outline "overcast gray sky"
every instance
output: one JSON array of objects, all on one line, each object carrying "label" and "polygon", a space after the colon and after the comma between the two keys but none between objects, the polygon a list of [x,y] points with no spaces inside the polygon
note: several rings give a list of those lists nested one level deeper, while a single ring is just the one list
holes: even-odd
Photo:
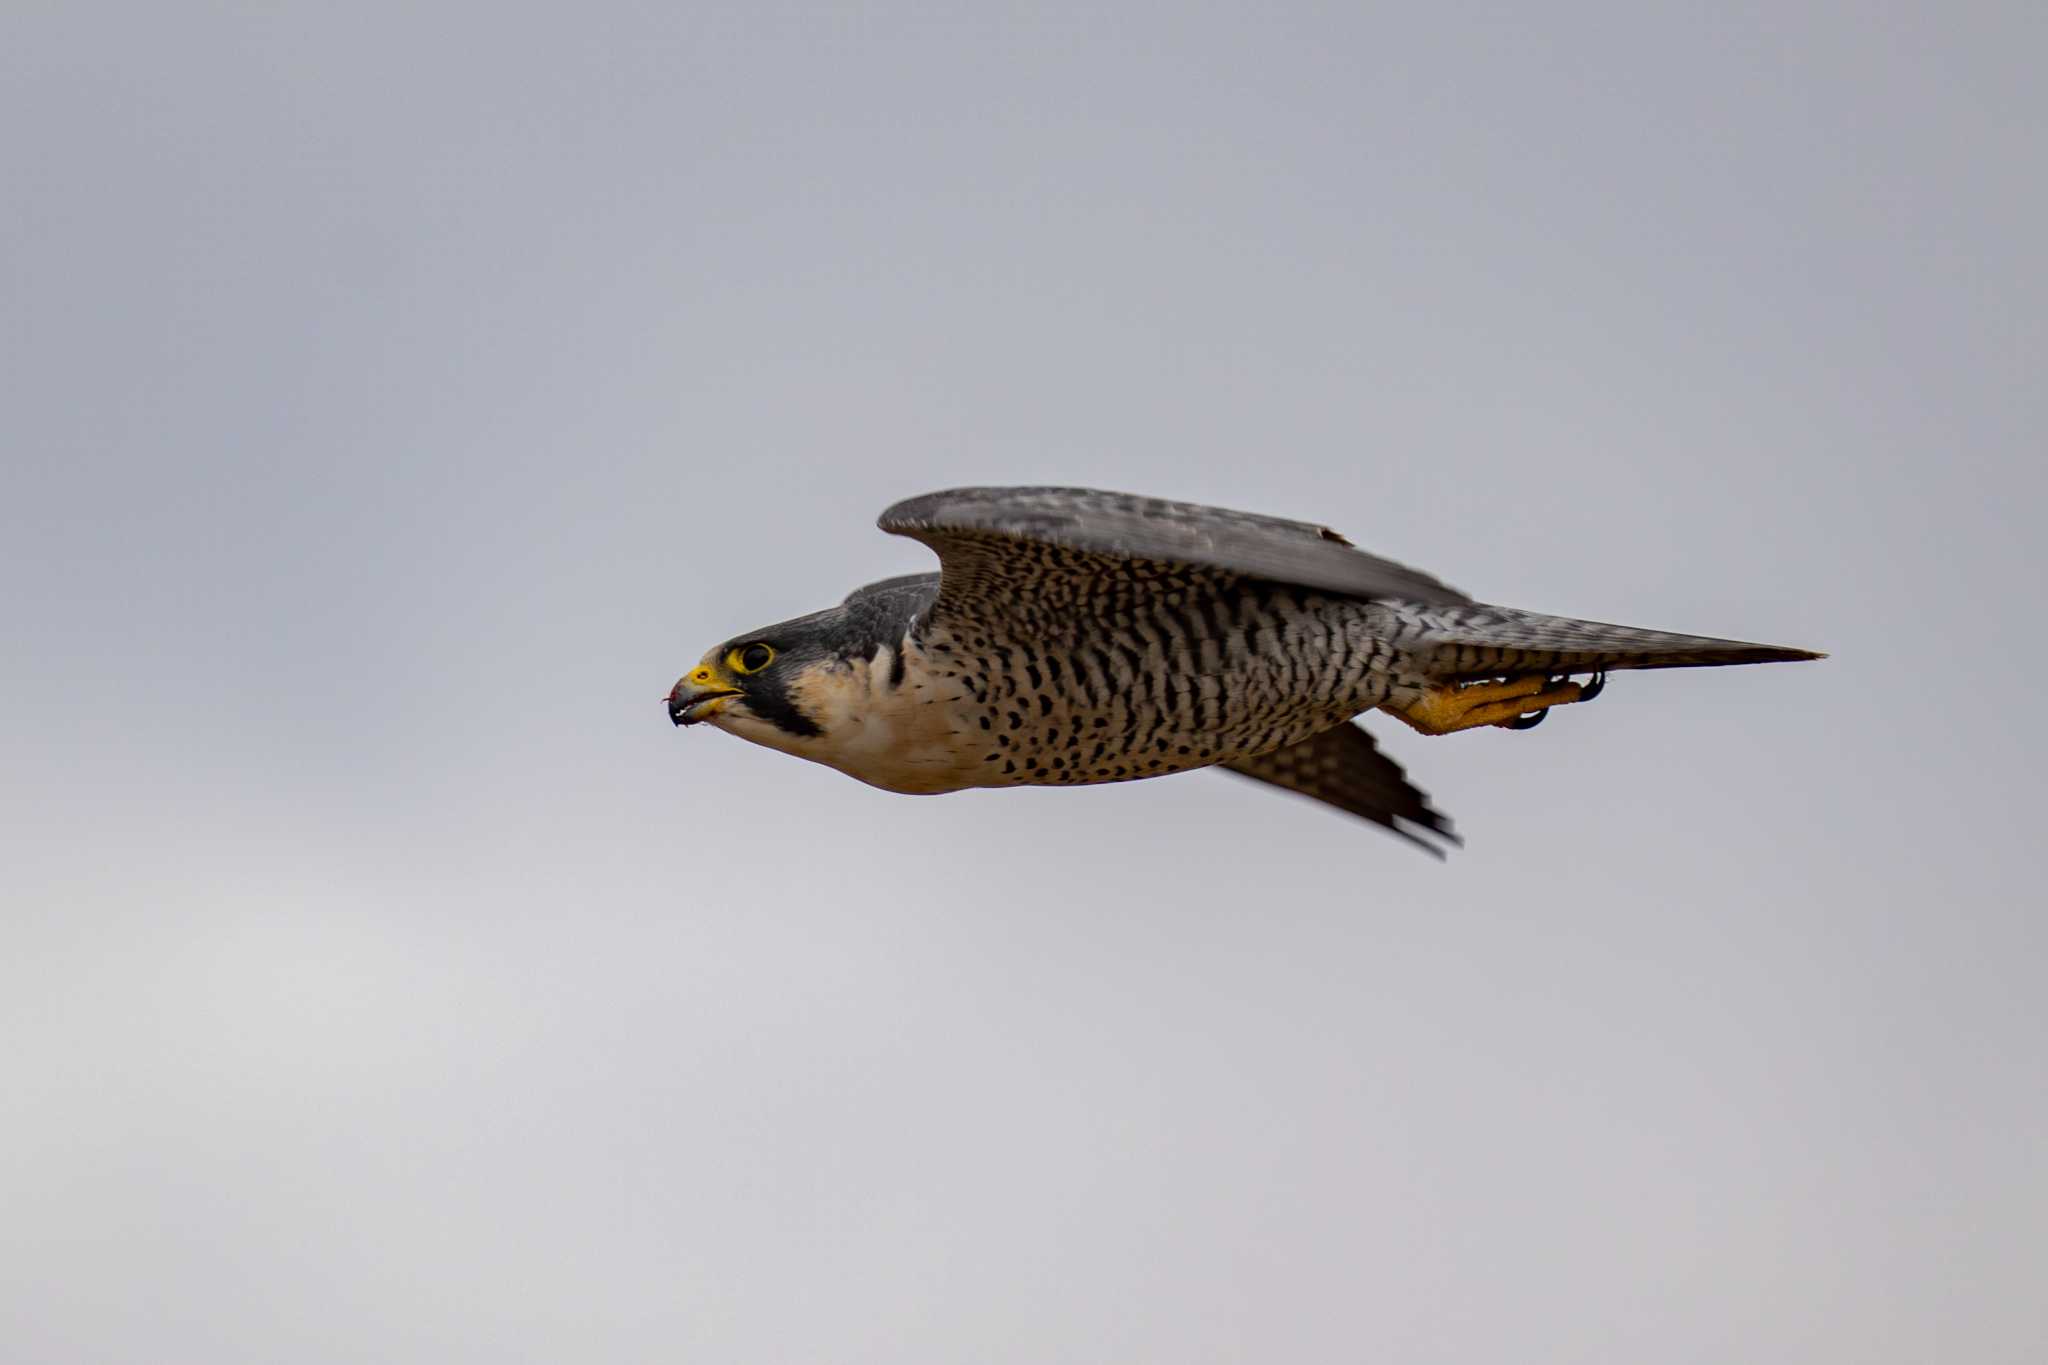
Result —
[{"label": "overcast gray sky", "polygon": [[[0,1356],[11,1361],[2018,1362],[2048,1359],[2048,1009],[2040,796],[2047,198],[2042,179],[2048,9],[2013,6],[986,6],[12,3],[0,20],[0,561],[7,587],[0,744]],[[899,496],[974,483],[1080,482],[1320,520],[1494,602],[1835,651],[1824,665],[1630,676],[1532,734],[1381,735],[1470,839],[1445,866],[1340,816],[1213,773],[1099,789],[898,798],[706,730],[673,732],[658,699],[708,644],[928,560],[871,524]]]}]

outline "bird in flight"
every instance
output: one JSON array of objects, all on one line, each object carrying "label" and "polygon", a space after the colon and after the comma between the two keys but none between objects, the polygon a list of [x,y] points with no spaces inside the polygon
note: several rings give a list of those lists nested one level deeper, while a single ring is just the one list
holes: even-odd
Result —
[{"label": "bird in flight", "polygon": [[938,554],[939,572],[892,578],[857,589],[838,606],[735,636],[707,652],[666,697],[674,725],[707,724],[897,793],[936,794],[969,788],[1121,782],[1216,766],[1322,801],[1379,825],[1438,855],[1459,836],[1353,718],[1378,709],[1431,736],[1484,727],[1530,729],[1557,706],[1593,700],[1610,671],[1820,659],[1811,651],[1602,624],[1480,603],[1432,577],[1362,551],[1326,526],[1133,495],[1071,488],[962,488],[908,499],[882,513],[879,529],[921,541]]}]

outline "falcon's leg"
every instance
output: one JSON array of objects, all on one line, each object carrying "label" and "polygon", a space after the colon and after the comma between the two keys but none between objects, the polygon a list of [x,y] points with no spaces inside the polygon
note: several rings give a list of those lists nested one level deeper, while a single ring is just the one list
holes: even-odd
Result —
[{"label": "falcon's leg", "polygon": [[1428,690],[1420,699],[1401,708],[1383,708],[1423,734],[1440,735],[1485,726],[1526,729],[1538,724],[1549,707],[1591,700],[1604,690],[1604,675],[1596,675],[1586,685],[1536,674],[1490,682],[1439,685]]}]

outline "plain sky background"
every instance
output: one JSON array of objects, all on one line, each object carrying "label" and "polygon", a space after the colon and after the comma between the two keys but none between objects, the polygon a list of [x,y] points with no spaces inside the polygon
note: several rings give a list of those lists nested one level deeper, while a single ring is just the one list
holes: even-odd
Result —
[{"label": "plain sky background", "polygon": [[[2043,187],[2048,11],[2038,4],[1597,6],[10,4],[0,13],[0,550],[7,632],[0,662],[0,1357],[10,1362],[1836,1362],[2048,1360],[2048,919],[2040,897],[2048,196]],[[896,497],[976,483],[1076,482],[1316,519],[1491,601],[1835,651],[1824,665],[1630,676],[1532,734],[1381,735],[1470,840],[1445,866],[1341,816],[1215,773],[1098,789],[897,798],[707,730],[673,732],[659,699],[708,644],[928,560],[871,522]]]}]

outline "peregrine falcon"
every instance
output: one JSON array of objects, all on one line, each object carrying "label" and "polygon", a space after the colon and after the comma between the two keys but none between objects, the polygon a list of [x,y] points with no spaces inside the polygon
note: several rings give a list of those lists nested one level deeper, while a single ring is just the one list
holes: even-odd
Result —
[{"label": "peregrine falcon", "polygon": [[707,724],[897,793],[932,794],[971,788],[1121,782],[1216,766],[1322,801],[1377,824],[1439,856],[1459,836],[1352,718],[1381,709],[1428,736],[1486,727],[1529,729],[1556,707],[1598,697],[1608,671],[1820,659],[1816,652],[1589,622],[1480,603],[1428,575],[1367,553],[1325,526],[1146,497],[1068,487],[962,488],[908,499],[882,513],[879,529],[921,541],[938,554],[940,572],[892,578],[857,589],[836,607],[738,635],[708,651],[665,698],[674,725]]}]

